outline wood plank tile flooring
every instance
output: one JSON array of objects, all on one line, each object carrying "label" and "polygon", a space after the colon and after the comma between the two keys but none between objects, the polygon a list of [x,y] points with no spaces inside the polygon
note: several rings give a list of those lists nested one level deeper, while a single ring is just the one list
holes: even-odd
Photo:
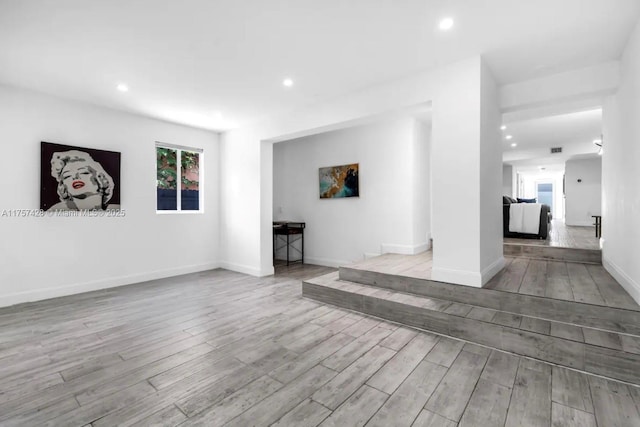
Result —
[{"label": "wood plank tile flooring", "polygon": [[[571,301],[635,310],[640,310],[640,306],[635,302],[621,285],[600,265],[533,259],[517,257],[505,257],[507,265],[483,287],[483,288]],[[431,271],[433,254],[431,250],[415,255],[386,254],[347,265],[351,269],[362,270],[427,280],[431,280]]]},{"label": "wood plank tile flooring", "polygon": [[349,264],[347,267],[359,270],[363,270],[414,278],[431,280],[431,272],[433,261],[433,252],[430,250],[415,255],[385,254]]},{"label": "wood plank tile flooring", "polygon": [[[566,301],[563,307],[556,307],[552,314],[560,316],[560,321],[549,318],[539,318],[545,311],[533,309],[532,315],[520,314],[473,305],[484,298],[471,298],[468,304],[353,282],[340,279],[336,272],[303,281],[303,296],[322,303],[330,304],[404,325],[438,333],[477,344],[550,363],[640,385],[640,312],[602,307],[593,318],[594,306]],[[548,305],[549,301],[529,301],[523,294],[520,303],[526,311],[536,304]],[[488,290],[478,290],[494,301],[498,298],[494,294],[509,294]],[[587,313],[586,318],[579,313]],[[559,302],[551,300],[552,305]]]},{"label": "wood plank tile flooring", "polygon": [[218,270],[0,309],[0,426],[121,426],[125,425],[282,426],[520,426],[640,426],[640,392],[638,388],[428,333],[413,330],[301,298],[300,280],[332,271],[323,267],[297,265],[278,269],[275,277],[259,278]]},{"label": "wood plank tile flooring", "polygon": [[565,225],[563,220],[557,219],[553,219],[551,223],[547,240],[533,239],[503,238],[505,243],[518,243],[530,245],[534,245],[571,248],[590,249],[600,249],[600,245],[599,238],[595,237],[595,226],[569,226]]},{"label": "wood plank tile flooring", "polygon": [[640,310],[640,306],[636,303],[621,285],[600,265],[574,263],[570,262],[552,261],[513,257],[505,257],[507,263],[506,267],[493,277],[483,288],[558,299],[632,310]]}]

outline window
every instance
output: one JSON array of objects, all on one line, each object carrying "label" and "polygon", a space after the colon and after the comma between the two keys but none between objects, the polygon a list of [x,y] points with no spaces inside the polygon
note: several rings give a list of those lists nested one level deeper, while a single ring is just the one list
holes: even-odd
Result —
[{"label": "window", "polygon": [[156,142],[157,196],[157,212],[202,212],[202,174],[201,165],[203,154],[202,149],[184,147]]}]

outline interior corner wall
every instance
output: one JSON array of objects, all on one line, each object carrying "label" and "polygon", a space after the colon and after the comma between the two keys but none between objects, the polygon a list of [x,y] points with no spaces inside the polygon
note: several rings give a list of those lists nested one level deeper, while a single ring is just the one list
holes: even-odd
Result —
[{"label": "interior corner wall", "polygon": [[[261,166],[260,193],[260,212],[271,212],[273,208],[273,144],[268,141],[260,141],[260,162]],[[274,274],[275,270],[273,265],[272,252],[265,248],[271,248],[273,241],[273,229],[272,218],[261,215],[260,220],[260,238],[261,242],[260,247],[261,252],[260,263],[260,276],[264,276]]]},{"label": "interior corner wall", "polygon": [[[336,266],[362,259],[365,254],[378,254],[382,251],[413,253],[417,246],[413,239],[414,218],[413,197],[415,174],[413,170],[414,119],[406,118],[328,132],[274,144],[273,157],[273,219],[279,220],[305,221],[305,262],[322,265]],[[359,197],[327,199],[319,199],[318,168],[341,165],[359,163]],[[420,243],[425,244],[425,239],[423,235]]]},{"label": "interior corner wall", "polygon": [[637,169],[640,162],[640,88],[640,22],[634,30],[623,53],[621,64],[621,80],[617,94],[606,101],[603,111],[604,138],[602,162],[603,208],[602,214],[603,262],[604,266],[625,288],[636,301],[640,303],[640,215],[640,174]]},{"label": "interior corner wall", "polygon": [[[219,143],[217,134],[92,106],[6,86],[0,86],[0,147],[5,154],[0,183],[0,214],[15,210],[37,210],[40,205],[40,141],[121,152],[121,206],[125,217],[20,217],[0,215],[0,233],[3,243],[0,249],[0,306],[32,301],[210,269],[218,266],[219,218],[218,171]],[[156,140],[204,149],[204,214],[156,214],[156,175],[155,144]]]},{"label": "interior corner wall", "polygon": [[446,76],[442,76],[443,86],[450,90],[433,100],[433,113],[431,159],[432,163],[433,243],[433,260],[432,279],[438,281],[466,284],[481,286],[480,273],[479,245],[480,237],[480,193],[479,189],[480,165],[480,59],[470,65]]},{"label": "interior corner wall", "polygon": [[[271,179],[265,182],[263,174],[271,168],[267,153],[263,159],[263,142],[253,129],[239,129],[222,134],[220,150],[220,233],[221,237],[220,252],[220,266],[227,269],[257,276],[265,276],[273,273],[273,265],[263,270],[263,264],[271,262],[271,242],[267,245],[263,238],[267,222],[268,224],[267,232],[272,233],[271,216],[261,215],[262,209],[268,209],[268,204],[263,206],[261,194],[271,185]],[[267,256],[265,250],[269,251]]]},{"label": "interior corner wall", "polygon": [[480,178],[479,182],[480,202],[480,268],[482,285],[486,284],[490,279],[502,269],[505,263],[503,255],[503,229],[501,185],[502,181],[502,149],[501,116],[499,104],[499,94],[496,82],[491,72],[484,62],[481,65],[481,121],[480,144]]},{"label": "interior corner wall", "polygon": [[591,215],[601,215],[602,191],[602,159],[599,157],[591,159],[576,159],[568,160],[565,165],[565,221],[566,225],[575,226],[591,226],[594,220]]},{"label": "interior corner wall", "polygon": [[503,195],[512,197],[514,196],[513,185],[513,177],[514,171],[512,165],[503,164],[503,180],[502,193]]},{"label": "interior corner wall", "polygon": [[414,211],[413,216],[413,240],[416,245],[421,245],[425,249],[430,248],[431,230],[431,164],[430,157],[431,135],[431,123],[419,119],[414,121],[413,150],[412,158],[414,175],[413,184],[413,194],[412,198]]}]

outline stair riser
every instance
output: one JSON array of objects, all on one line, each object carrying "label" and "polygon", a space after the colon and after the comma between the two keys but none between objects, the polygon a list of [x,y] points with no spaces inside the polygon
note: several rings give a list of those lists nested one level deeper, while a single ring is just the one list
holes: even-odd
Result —
[{"label": "stair riser", "polygon": [[600,250],[554,247],[535,245],[504,244],[503,247],[504,256],[521,257],[546,260],[585,263],[602,265],[602,254]]},{"label": "stair riser", "polygon": [[604,329],[612,331],[640,335],[640,312],[635,311],[547,298],[488,289],[477,288],[427,280],[393,275],[344,267],[340,267],[339,274],[342,280],[403,292],[498,310],[518,314],[585,326]]},{"label": "stair riser", "polygon": [[360,295],[339,289],[303,282],[303,296],[318,301],[338,306],[424,330],[430,331],[520,355],[531,357],[547,362],[577,369],[640,385],[640,355],[618,351],[560,338],[489,323],[370,296]]}]

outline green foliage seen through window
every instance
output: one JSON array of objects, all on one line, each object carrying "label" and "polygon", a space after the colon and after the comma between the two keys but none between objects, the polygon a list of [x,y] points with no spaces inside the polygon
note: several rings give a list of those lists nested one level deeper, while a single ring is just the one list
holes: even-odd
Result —
[{"label": "green foliage seen through window", "polygon": [[[157,161],[157,188],[162,189],[169,189],[173,190],[177,189],[177,150],[168,148],[156,147]],[[181,151],[181,182],[184,188],[188,188],[192,186],[197,186],[198,180],[191,180],[186,177],[189,172],[193,172],[197,175],[199,168],[199,154],[193,152]]]}]

